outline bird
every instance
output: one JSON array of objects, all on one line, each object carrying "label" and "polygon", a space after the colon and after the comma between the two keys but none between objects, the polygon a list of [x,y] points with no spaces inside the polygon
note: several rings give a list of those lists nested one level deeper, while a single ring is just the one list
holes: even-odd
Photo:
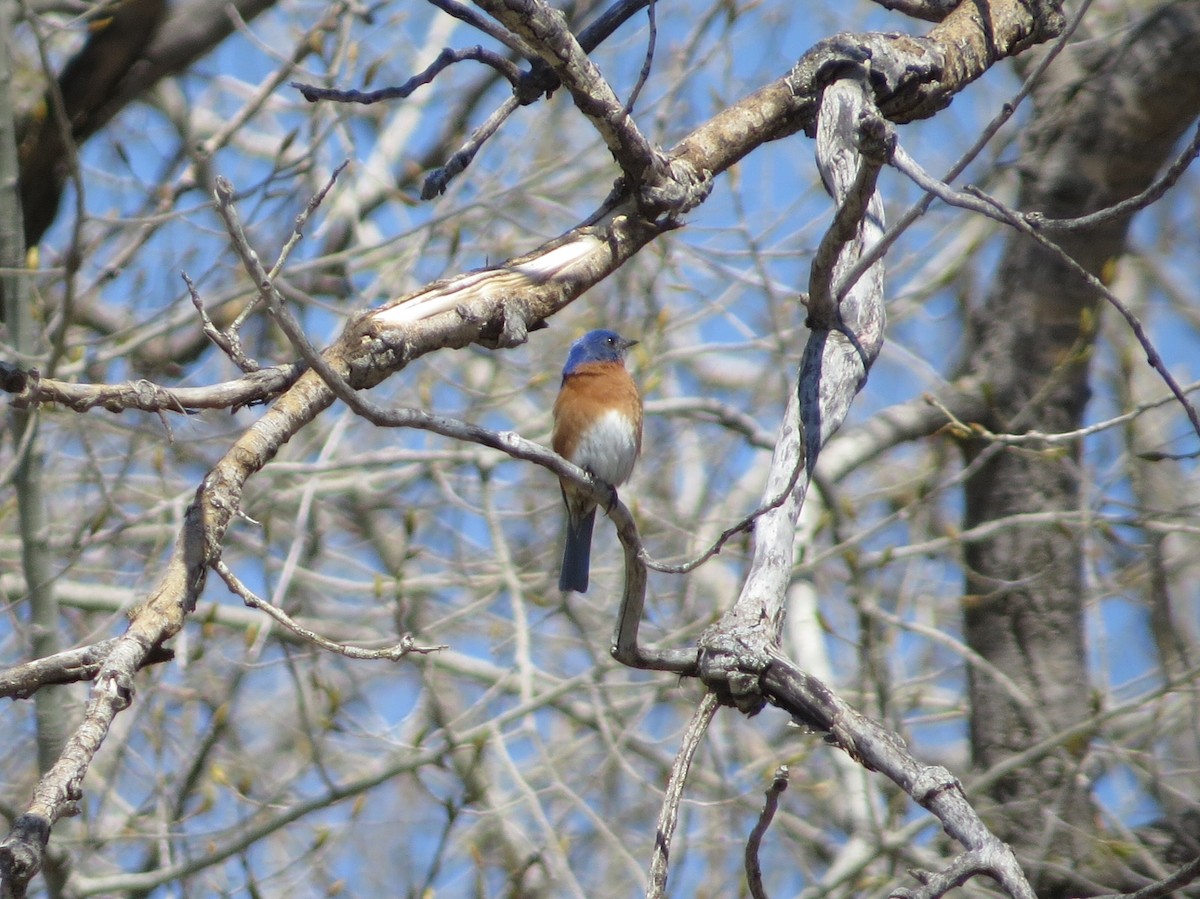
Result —
[{"label": "bird", "polygon": [[[599,329],[588,332],[571,345],[563,368],[561,387],[553,407],[552,447],[556,453],[614,488],[628,480],[641,447],[643,408],[640,394],[624,363],[627,350],[638,343],[611,330]],[[589,580],[591,542],[596,510],[596,502],[571,480],[559,478],[566,511],[566,535],[558,589],[586,593]]]}]

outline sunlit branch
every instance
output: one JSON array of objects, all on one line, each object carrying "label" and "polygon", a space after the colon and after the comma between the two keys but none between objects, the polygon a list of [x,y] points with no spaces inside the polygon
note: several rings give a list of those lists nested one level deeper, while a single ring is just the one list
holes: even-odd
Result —
[{"label": "sunlit branch", "polygon": [[144,379],[117,384],[85,384],[38,377],[35,373],[25,373],[20,389],[10,397],[14,406],[59,405],[80,412],[95,408],[102,408],[114,413],[133,410],[187,414],[202,409],[238,409],[267,402],[292,385],[303,371],[303,366],[291,363],[252,372],[239,379],[203,387],[164,387]]}]

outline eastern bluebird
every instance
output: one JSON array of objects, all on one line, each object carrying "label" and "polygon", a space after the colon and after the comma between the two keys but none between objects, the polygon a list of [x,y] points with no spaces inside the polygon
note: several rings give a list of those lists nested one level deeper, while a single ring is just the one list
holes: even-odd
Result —
[{"label": "eastern bluebird", "polygon": [[[551,444],[556,453],[614,487],[628,479],[640,449],[643,413],[641,395],[624,365],[626,350],[637,343],[608,330],[592,330],[572,344],[565,363],[560,391],[553,407],[554,426]],[[567,529],[559,585],[560,590],[586,592],[588,586],[591,542],[597,504],[569,480],[560,479],[567,515]]]}]

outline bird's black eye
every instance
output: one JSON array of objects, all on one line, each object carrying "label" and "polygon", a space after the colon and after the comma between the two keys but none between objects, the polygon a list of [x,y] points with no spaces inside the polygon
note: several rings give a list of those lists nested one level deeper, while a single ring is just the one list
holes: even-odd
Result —
[{"label": "bird's black eye", "polygon": [[610,337],[606,339],[606,340],[609,345],[612,346],[616,344],[616,342],[615,338],[611,337]]}]

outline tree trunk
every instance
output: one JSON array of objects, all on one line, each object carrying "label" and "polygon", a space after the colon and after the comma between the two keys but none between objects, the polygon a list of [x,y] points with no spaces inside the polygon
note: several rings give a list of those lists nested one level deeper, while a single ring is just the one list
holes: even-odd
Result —
[{"label": "tree trunk", "polygon": [[[1060,219],[1090,213],[1137,194],[1149,185],[1200,108],[1200,3],[1166,5],[1132,28],[1071,46],[1054,62],[1034,96],[1034,110],[1021,157],[1020,209]],[[1020,703],[984,672],[969,669],[971,749],[976,766],[984,771],[1093,713],[1084,640],[1083,532],[1076,524],[1011,527],[968,546],[964,614],[966,640],[986,659],[1003,670],[1020,686],[1028,702]],[[1089,360],[1102,299],[1058,259],[1023,235],[1010,237],[990,293],[975,316],[969,366],[987,387],[992,430],[1060,432],[1079,428],[1089,395]],[[1086,781],[1078,767],[1087,743],[1075,740],[995,782],[991,795],[1004,809],[1004,833],[1036,872],[1040,896],[1069,890],[1071,860],[1088,857],[1087,847],[1075,844],[1095,827]],[[981,442],[968,446],[967,459],[980,465],[967,484],[965,520],[967,528],[1023,513],[1059,510],[1066,516],[1080,508],[1079,446],[1002,448]],[[1080,265],[1100,277],[1124,249],[1130,218],[1124,217],[1087,231],[1059,234],[1056,241]]]}]

